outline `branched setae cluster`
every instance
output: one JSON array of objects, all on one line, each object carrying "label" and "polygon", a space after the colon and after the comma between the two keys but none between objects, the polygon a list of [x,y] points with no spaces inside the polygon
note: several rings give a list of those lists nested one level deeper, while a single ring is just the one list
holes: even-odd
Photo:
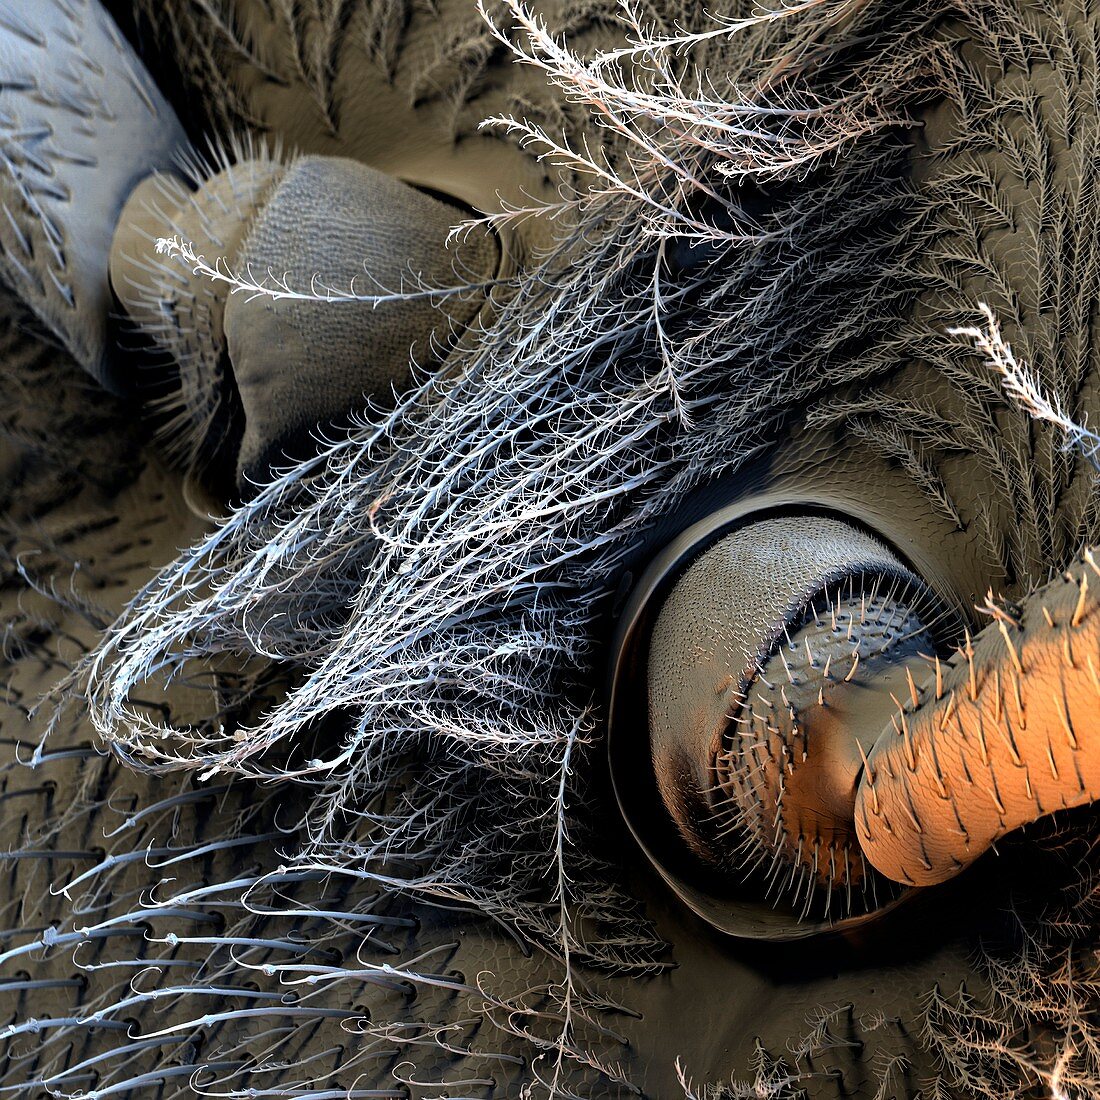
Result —
[{"label": "branched setae cluster", "polygon": [[[659,965],[660,943],[610,875],[598,840],[587,831],[590,763],[600,726],[593,700],[613,592],[651,524],[701,481],[738,468],[771,437],[787,412],[842,378],[858,378],[891,360],[888,334],[911,291],[893,277],[906,226],[905,190],[894,181],[900,148],[891,131],[926,78],[923,13],[902,17],[866,1],[813,0],[668,28],[624,5],[628,46],[582,59],[517,0],[508,0],[509,47],[610,131],[601,152],[518,119],[497,120],[573,170],[574,188],[559,207],[503,214],[559,218],[562,241],[512,288],[491,330],[443,376],[424,378],[384,417],[366,421],[269,485],[145,587],[79,671],[97,729],[121,760],[146,772],[190,771],[209,783],[240,776],[297,792],[296,845],[285,844],[285,872],[362,882],[438,905],[475,907],[559,959],[565,977],[549,991],[556,1026],[535,1075],[551,1093],[566,1091],[570,1064],[619,1072],[579,1036],[593,1029],[580,963],[644,973]],[[231,712],[180,723],[142,701],[166,685],[195,683],[259,658],[294,670],[285,696],[259,706],[246,677]],[[493,1014],[534,1038],[522,1011]]]},{"label": "branched setae cluster", "polygon": [[[503,211],[501,218],[557,217],[562,240],[503,292],[494,324],[435,377],[422,377],[388,413],[361,421],[257,493],[144,587],[68,682],[85,693],[96,729],[118,758],[140,773],[188,773],[210,786],[254,781],[279,829],[278,862],[245,879],[171,890],[171,912],[201,913],[213,896],[234,909],[228,931],[203,932],[226,981],[256,951],[260,977],[294,986],[303,1018],[320,1019],[327,1010],[317,992],[376,986],[478,997],[483,1016],[538,1050],[532,1074],[541,1091],[570,1095],[574,1068],[623,1079],[586,965],[638,975],[660,967],[662,944],[612,874],[593,821],[591,780],[602,728],[596,700],[614,593],[655,525],[700,484],[735,472],[782,437],[788,419],[814,405],[819,426],[856,425],[922,474],[931,496],[951,501],[936,461],[937,442],[987,448],[1034,531],[1047,531],[1043,498],[1072,476],[1063,459],[1042,450],[1051,485],[1020,482],[1021,456],[1005,457],[984,389],[965,425],[872,387],[914,349],[910,307],[922,282],[928,215],[904,179],[905,148],[897,133],[916,99],[959,75],[936,66],[928,31],[933,12],[864,0],[802,0],[766,12],[739,2],[726,15],[663,26],[650,13],[624,5],[627,45],[582,57],[519,0],[504,0],[511,27],[499,40],[608,131],[598,148],[520,117],[496,119],[541,155],[566,165],[574,182],[557,206]],[[287,881],[370,889],[370,898],[330,905],[341,930],[399,898],[487,915],[556,965],[562,977],[518,997],[497,993],[491,980],[447,975],[413,955],[384,967],[345,951],[341,961],[296,960],[292,937],[256,946],[252,891]],[[753,1082],[689,1096],[797,1096],[806,1072],[761,1050]],[[162,690],[201,687],[216,704],[190,718],[149,704]],[[402,1035],[349,1006],[341,1019],[388,1052]],[[165,1036],[202,1018],[198,984],[181,987]],[[1057,1080],[1071,1097],[1084,1033],[1065,1018],[1064,1041],[1075,1045]],[[285,690],[269,694],[248,670],[258,661],[285,672]],[[834,1024],[821,1019],[794,1061],[837,1038]],[[879,1068],[884,1096],[905,1069],[892,1055]],[[244,813],[238,827],[255,845],[275,845]],[[999,1089],[1024,1063],[1007,1058],[989,1079]],[[106,1018],[131,995],[116,988],[96,1010]],[[328,70],[303,53],[301,71],[313,79]],[[955,366],[960,390],[972,392],[974,374]],[[264,1005],[237,1010],[261,1020]]]}]

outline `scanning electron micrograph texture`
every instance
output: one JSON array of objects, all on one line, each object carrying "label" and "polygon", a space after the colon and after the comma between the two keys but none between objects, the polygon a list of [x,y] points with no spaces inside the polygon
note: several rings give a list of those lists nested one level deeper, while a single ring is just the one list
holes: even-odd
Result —
[{"label": "scanning electron micrograph texture", "polygon": [[688,0],[0,0],[0,1095],[20,1098],[391,1100],[1087,1100],[1100,1088],[1100,435],[1100,13],[1084,0],[729,0],[707,7]]}]

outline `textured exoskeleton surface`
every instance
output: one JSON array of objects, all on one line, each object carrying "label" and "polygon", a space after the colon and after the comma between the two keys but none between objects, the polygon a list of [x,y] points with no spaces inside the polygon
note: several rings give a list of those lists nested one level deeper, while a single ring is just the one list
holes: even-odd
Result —
[{"label": "textured exoskeleton surface", "polygon": [[[1098,519],[1096,303],[1100,298],[1100,15],[1076,0],[940,4],[813,0],[766,12],[740,0],[709,14],[688,3],[360,0],[51,0],[0,5],[0,505],[0,907],[0,1087],[16,1097],[568,1097],[1077,1099],[1100,1092],[1096,828]],[[102,392],[116,365],[132,385],[123,397]]]}]

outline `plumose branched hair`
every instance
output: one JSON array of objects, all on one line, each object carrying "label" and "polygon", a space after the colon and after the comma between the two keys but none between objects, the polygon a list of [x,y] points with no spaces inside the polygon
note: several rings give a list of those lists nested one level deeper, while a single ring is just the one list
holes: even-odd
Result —
[{"label": "plumose branched hair", "polygon": [[[868,441],[913,472],[936,510],[953,508],[937,463],[944,454],[990,447],[998,479],[993,505],[1017,515],[1011,546],[990,536],[989,553],[1033,584],[1100,533],[1090,466],[1025,409],[1009,409],[987,434],[1000,384],[979,353],[945,329],[982,320],[962,269],[989,259],[958,223],[1003,216],[979,178],[966,192],[973,204],[951,222],[903,177],[913,109],[942,93],[972,113],[975,146],[1016,129],[1030,106],[1000,101],[930,30],[946,17],[938,4],[897,6],[868,0],[803,0],[766,11],[739,2],[721,16],[622,4],[629,47],[582,57],[519,0],[505,0],[482,11],[499,40],[599,123],[601,140],[577,142],[517,116],[487,122],[575,172],[577,184],[554,209],[562,242],[499,293],[495,319],[437,375],[422,375],[390,412],[370,415],[262,488],[146,585],[53,695],[54,719],[34,759],[48,757],[77,697],[115,757],[139,773],[185,773],[180,790],[145,813],[163,814],[224,789],[222,843],[263,841],[277,855],[239,881],[198,884],[182,874],[123,900],[97,884],[130,860],[185,861],[178,851],[118,848],[65,888],[80,896],[85,939],[151,918],[163,943],[214,898],[231,916],[201,934],[248,954],[257,912],[330,919],[341,945],[369,926],[400,943],[401,920],[386,909],[393,897],[484,914],[549,963],[554,977],[516,1001],[499,995],[492,974],[456,976],[396,949],[385,965],[345,950],[321,961],[299,959],[293,937],[271,938],[263,963],[236,960],[158,991],[106,986],[95,1023],[112,1027],[136,1003],[161,998],[168,1019],[160,1043],[203,1021],[206,992],[247,969],[259,992],[239,1021],[255,1024],[264,1005],[293,990],[304,1022],[326,1013],[315,993],[352,982],[412,985],[432,996],[468,995],[482,1018],[533,1045],[535,1091],[571,1096],[578,1067],[628,1089],[608,1032],[598,970],[646,974],[666,965],[659,938],[612,869],[613,854],[587,827],[589,804],[600,797],[601,683],[614,596],[652,528],[704,481],[735,473],[781,438],[797,414]],[[988,1030],[1000,1044],[996,1075],[981,1079],[971,1057],[983,1037],[964,1032],[948,991],[928,1003],[928,1045],[941,1055],[945,1080],[980,1096],[1027,1096],[1038,1080],[1074,1099],[1100,1082],[1095,1015],[1062,1006],[1055,1025],[1074,1030],[1055,1082],[1019,1036],[1018,1020],[1051,1019],[1026,993],[1072,952],[1073,924],[1027,941],[1028,969],[990,1000]],[[1036,296],[1057,298],[1063,324],[1031,327],[1028,300],[992,301],[1059,407],[1076,416],[1082,372],[1058,371],[1080,339],[1072,303],[1097,288],[1096,258],[1082,246],[1073,275]],[[785,1062],[762,1058],[755,1080],[698,1090],[683,1076],[688,1095],[795,1097],[832,1032],[826,1016]],[[1019,45],[1033,30],[1014,0],[958,4],[952,17],[1006,70],[1022,64]],[[918,354],[949,375],[960,396],[956,419],[888,393],[894,366]],[[276,1059],[274,1042],[245,1066],[229,1038],[215,1094],[239,1096]],[[1085,191],[1051,197],[1051,219],[1094,227],[1100,196]],[[942,315],[911,317],[914,292],[938,261],[945,289]],[[342,1026],[386,1050],[408,1038],[345,1007]],[[144,1082],[121,1039],[96,1094]],[[339,1081],[278,1095],[352,1097],[364,1046]],[[1096,117],[1079,120],[1075,157],[1100,153]],[[148,703],[165,685],[187,698],[179,712]],[[337,900],[307,900],[300,885],[335,882]],[[442,1025],[416,1033],[421,1044],[456,1042]],[[1048,51],[1096,49],[1067,34]],[[1096,981],[1089,970],[1067,972],[1065,989]],[[882,1066],[883,1097],[903,1066]],[[1026,437],[1044,457],[1038,466],[1018,442]],[[194,1089],[194,1065],[171,1080]]]},{"label": "plumose branched hair", "polygon": [[[379,422],[368,422],[266,488],[143,591],[85,666],[95,727],[130,765],[292,783],[313,791],[301,823],[301,865],[371,869],[393,859],[417,868],[401,885],[428,898],[472,902],[569,958],[619,967],[652,967],[658,946],[580,837],[578,764],[598,726],[593,701],[607,612],[623,563],[654,517],[707,476],[737,467],[773,434],[784,413],[837,377],[809,364],[822,353],[846,376],[859,377],[888,361],[885,317],[904,300],[877,253],[894,252],[904,213],[901,187],[890,180],[905,100],[931,68],[911,63],[923,16],[886,27],[874,5],[845,8],[812,0],[771,15],[709,21],[697,30],[658,27],[626,7],[636,44],[615,54],[580,59],[518,3],[505,5],[520,29],[518,60],[543,68],[564,94],[601,111],[608,134],[601,150],[576,150],[514,118],[491,122],[519,130],[541,155],[571,159],[583,182],[554,213],[572,227],[565,242],[517,285],[494,324],[455,370],[425,379]],[[302,670],[283,699],[260,714],[178,728],[134,700],[148,680],[194,675],[194,664],[242,658],[276,660]],[[796,239],[809,223],[828,235],[833,267],[807,280]],[[876,57],[837,55],[831,36],[863,24],[882,41]],[[858,277],[876,313],[857,320],[847,308]],[[338,714],[345,730],[313,755],[316,729]],[[781,188],[777,212],[754,213],[753,190]],[[735,42],[741,68],[718,82],[716,62]],[[381,812],[396,776],[404,775],[400,804]],[[550,879],[552,896],[534,896],[531,884]]]}]

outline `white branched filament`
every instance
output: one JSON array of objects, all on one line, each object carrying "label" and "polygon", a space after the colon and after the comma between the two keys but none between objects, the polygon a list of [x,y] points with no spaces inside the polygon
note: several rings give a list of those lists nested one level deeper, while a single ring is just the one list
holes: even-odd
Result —
[{"label": "white branched filament", "polygon": [[[875,135],[898,118],[864,89],[904,86],[912,77],[893,48],[814,87],[814,45],[858,5],[812,0],[741,21],[709,20],[697,34],[648,27],[624,4],[630,49],[581,59],[518,0],[505,1],[521,32],[501,40],[597,120],[606,140],[598,149],[517,118],[497,121],[577,172],[577,191],[558,206],[509,211],[504,217],[551,216],[562,226],[563,243],[513,285],[492,329],[447,377],[428,378],[379,421],[366,423],[264,489],[145,588],[82,669],[96,727],[119,758],[153,773],[190,771],[210,782],[241,775],[306,793],[307,805],[284,871],[367,883],[426,901],[477,908],[558,957],[563,977],[527,1002],[484,996],[493,1022],[542,1052],[531,1069],[542,1093],[569,1096],[577,1066],[626,1084],[623,1072],[599,1052],[608,1034],[581,969],[588,964],[639,974],[662,966],[660,941],[613,879],[586,827],[585,760],[599,729],[592,698],[610,601],[631,546],[704,476],[715,477],[744,463],[783,410],[820,392],[826,375],[803,368],[801,347],[820,317],[843,325],[853,279],[839,278],[835,298],[821,301],[821,284],[789,269],[790,226],[778,214],[759,225],[736,192],[738,180],[776,180],[803,175],[846,143],[868,142],[869,154],[808,188],[793,224],[816,223],[837,242],[836,269],[875,270],[857,230],[868,210],[861,189],[877,186]],[[291,663],[305,675],[259,715],[242,687],[238,721],[178,725],[143,703],[143,685],[203,675],[243,656]],[[236,293],[332,303],[389,300],[313,283],[308,292],[197,256],[187,241],[167,238],[161,250]],[[802,308],[742,262],[751,255],[808,300]],[[339,715],[339,731],[315,750],[298,749],[322,719]],[[708,56],[739,58],[717,88],[710,78]],[[886,300],[871,285],[857,292],[866,301]]]},{"label": "white branched filament", "polygon": [[[4,643],[64,675],[73,644],[44,629],[43,600],[69,607],[105,636],[72,677],[115,760],[61,728],[28,760],[44,778],[59,758],[80,777],[36,820],[20,797],[4,854],[13,918],[0,947],[17,1008],[2,1028],[4,1092],[78,1096],[336,1097],[622,1095],[632,1087],[591,968],[637,976],[661,967],[664,947],[619,883],[594,825],[607,820],[584,783],[601,736],[593,686],[601,680],[615,592],[692,490],[740,471],[796,417],[817,409],[898,464],[953,523],[964,525],[936,458],[945,450],[1000,472],[992,490],[1029,537],[1054,516],[1099,538],[1096,497],[1076,516],[1053,474],[994,428],[876,389],[912,351],[912,283],[926,287],[932,242],[898,183],[899,141],[883,131],[928,89],[916,88],[942,6],[811,0],[706,19],[699,4],[673,4],[698,26],[663,28],[624,7],[630,46],[598,53],[574,51],[517,0],[503,0],[518,33],[500,38],[595,125],[501,122],[576,173],[575,187],[555,209],[535,204],[511,217],[558,215],[569,239],[514,284],[494,328],[380,420],[362,423],[261,491],[147,585],[112,626],[96,602],[131,586],[136,550],[79,558],[34,511],[4,576],[25,605]],[[774,1100],[838,1090],[837,1057],[855,1058],[865,1093],[1071,1100],[1100,1095],[1095,853],[1053,912],[1019,914],[1019,942],[988,958],[982,997],[938,986],[905,1017],[857,1018],[850,1005],[823,1012],[776,1052],[760,1043],[743,1079],[683,1088],[692,1100]],[[1097,255],[1092,246],[1097,129],[1087,111],[1053,144],[1036,128],[1017,149],[1031,182],[993,190],[994,220],[1026,190],[1056,233],[1034,297],[1056,322],[1025,373],[992,327],[965,330],[999,373],[950,345],[955,394],[986,412],[1006,394],[1073,437],[1074,372],[1051,400],[1061,341],[1091,375]],[[1057,33],[1027,49],[1060,8],[988,0],[951,6],[949,63],[931,90],[959,98],[976,140],[1008,147],[1040,114],[1028,67],[1096,85],[1096,43]],[[91,482],[110,501],[131,476],[87,442],[88,412],[27,439],[43,494]],[[510,987],[501,975],[451,970],[455,908],[487,915],[484,943],[504,926],[534,956]],[[232,271],[176,239],[163,254],[236,292],[334,304],[391,297]],[[213,39],[264,69],[235,20],[210,23],[241,4],[140,2],[148,14],[206,26],[209,67],[231,73]],[[71,374],[42,370],[37,351],[23,373],[38,398],[16,395],[0,407],[5,433],[25,433],[18,409],[53,410]],[[311,33],[346,39],[345,3],[266,5]],[[450,1067],[471,1054],[510,1076],[411,1084],[415,1056]],[[310,40],[298,75],[323,93],[340,61]],[[79,986],[66,1017],[33,1018],[37,988]],[[1049,568],[1061,551],[1053,538],[1006,552],[1006,559]],[[33,924],[38,894],[63,902],[58,923]],[[190,721],[161,688],[165,682],[202,700]],[[969,80],[958,43],[973,34],[982,80]],[[339,1056],[301,1058],[297,1039],[315,1034]],[[247,93],[219,74],[230,101],[243,111]],[[985,270],[966,249],[939,262]],[[936,1057],[935,1078],[919,1078],[921,1050]],[[408,1058],[379,1080],[378,1055]],[[1050,442],[1021,412],[1003,418]],[[119,776],[118,759],[154,779]],[[1062,503],[1045,513],[1036,485]],[[5,347],[4,395],[15,363]],[[971,303],[946,292],[961,317]],[[986,224],[966,206],[965,228]]]},{"label": "white branched filament", "polygon": [[1053,425],[1065,435],[1065,449],[1078,449],[1100,473],[1100,436],[1088,428],[1084,419],[1077,421],[1068,414],[1057,397],[1049,395],[1036,375],[1017,360],[1010,345],[1004,341],[999,324],[992,309],[986,303],[979,303],[979,308],[985,319],[985,327],[971,326],[954,327],[948,330],[949,334],[969,339],[975,348],[987,357],[987,366],[1000,376],[1005,394],[1020,408],[1034,419]]},{"label": "white branched filament", "polygon": [[[227,286],[231,294],[244,293],[249,299],[265,297],[275,300],[286,300],[333,304],[360,303],[374,307],[393,302],[424,301],[434,302],[484,292],[493,286],[502,285],[502,280],[497,280],[438,288],[427,286],[417,274],[409,273],[413,289],[389,290],[379,284],[374,293],[361,293],[355,290],[355,276],[346,289],[341,290],[325,282],[318,273],[312,274],[307,292],[290,287],[287,274],[277,276],[270,269],[258,280],[248,264],[242,272],[235,271],[224,257],[218,257],[212,264],[201,254],[196,254],[193,243],[177,236],[156,238],[155,249],[158,254],[178,259],[190,268],[192,273]],[[375,282],[367,272],[364,277],[370,282]]]}]

